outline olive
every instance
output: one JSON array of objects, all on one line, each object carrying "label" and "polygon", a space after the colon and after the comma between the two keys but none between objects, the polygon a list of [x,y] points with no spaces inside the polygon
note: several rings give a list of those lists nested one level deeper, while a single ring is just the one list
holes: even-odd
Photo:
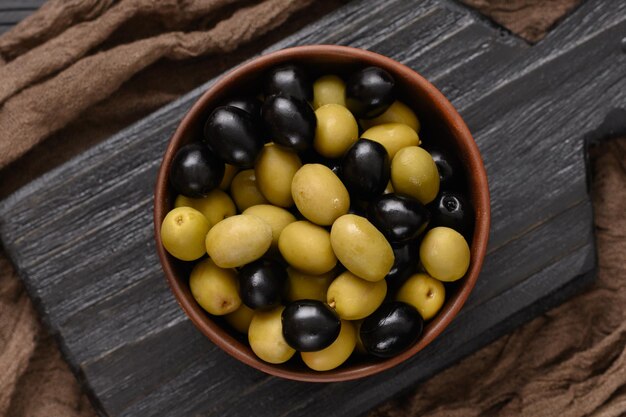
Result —
[{"label": "olive", "polygon": [[342,320],[340,333],[332,344],[326,348],[315,352],[302,352],[301,357],[304,363],[310,368],[317,371],[327,371],[338,367],[348,359],[354,350],[356,345],[356,332],[354,324],[346,320]]},{"label": "olive", "polygon": [[420,273],[411,276],[402,286],[398,292],[396,299],[409,304],[416,308],[424,320],[428,320],[434,317],[444,304],[445,298],[445,289],[442,283],[426,274]]},{"label": "olive", "polygon": [[253,96],[242,96],[227,100],[226,102],[222,103],[222,106],[229,106],[238,108],[245,111],[252,116],[257,120],[260,120],[262,102],[257,98]]},{"label": "olive", "polygon": [[335,267],[337,260],[332,248],[328,231],[321,227],[306,221],[297,221],[286,226],[280,235],[278,244],[280,252],[284,259],[293,267],[305,273],[313,275],[319,275],[330,271]]},{"label": "olive", "polygon": [[239,267],[252,262],[260,258],[270,247],[272,240],[272,231],[270,226],[258,217],[246,214],[242,214],[233,216],[223,220],[211,228],[206,236],[206,249],[209,255],[217,265],[223,268],[228,268]]},{"label": "olive", "polygon": [[242,303],[238,309],[224,316],[225,320],[236,330],[241,333],[247,334],[252,319],[255,311],[251,309]]},{"label": "olive", "polygon": [[248,208],[241,214],[247,214],[259,217],[262,220],[269,224],[272,230],[272,247],[276,249],[278,248],[278,239],[283,230],[287,225],[296,221],[295,216],[285,209],[267,204],[260,204]]},{"label": "olive", "polygon": [[430,219],[430,213],[426,207],[417,200],[411,197],[392,193],[383,195],[372,201],[368,208],[368,219],[376,228],[382,232],[390,243],[401,243],[416,239],[427,227]]},{"label": "olive", "polygon": [[230,164],[245,168],[252,166],[264,143],[261,127],[256,119],[247,112],[239,108],[230,106],[221,106],[213,110],[204,127],[204,140],[209,146],[221,159]]},{"label": "olive", "polygon": [[412,241],[402,244],[393,246],[394,259],[394,263],[391,269],[385,278],[387,282],[390,292],[397,289],[412,275],[417,271],[418,266],[419,246],[417,241]]},{"label": "olive", "polygon": [[206,197],[198,199],[191,198],[180,195],[175,199],[175,207],[191,207],[201,212],[209,222],[210,226],[211,227],[225,218],[232,216],[236,214],[236,208],[234,203],[228,194],[219,189],[213,189]]},{"label": "olive", "polygon": [[417,342],[423,330],[423,320],[416,308],[401,301],[386,302],[376,311],[364,320],[360,328],[360,338],[367,352],[375,356],[382,358],[387,358],[395,356],[409,348]]},{"label": "olive", "polygon": [[256,355],[261,359],[267,362],[275,364],[283,363],[287,361],[295,354],[295,350],[288,345],[283,336],[281,315],[284,308],[282,305],[273,309],[256,311],[249,326],[248,333],[248,340],[251,348]]},{"label": "olive", "polygon": [[233,312],[239,308],[242,300],[239,295],[236,270],[220,268],[209,258],[197,263],[191,273],[189,281],[190,290],[194,298],[202,308],[211,314],[216,315],[223,315]]},{"label": "olive", "polygon": [[437,197],[429,206],[432,216],[431,227],[445,226],[456,230],[466,237],[470,236],[473,228],[474,212],[473,208],[462,194],[452,191],[442,191]]},{"label": "olive", "polygon": [[223,178],[219,186],[219,188],[225,191],[229,189],[231,185],[231,183],[234,177],[237,173],[239,168],[235,166],[230,164],[225,164],[225,170]]},{"label": "olive", "polygon": [[366,67],[350,76],[346,83],[346,103],[348,108],[357,118],[370,119],[376,117],[384,113],[394,101],[394,90],[395,82],[392,76],[386,71],[377,67]]},{"label": "olive", "polygon": [[412,110],[405,104],[396,100],[384,113],[377,117],[369,120],[365,119],[361,121],[361,123],[364,129],[368,129],[374,126],[389,123],[400,123],[408,126],[418,134],[420,130],[420,121]]},{"label": "olive", "polygon": [[401,149],[410,146],[417,146],[421,143],[417,133],[407,125],[399,123],[387,123],[385,124],[377,125],[368,129],[361,134],[361,138],[369,139],[377,142],[383,145],[387,151],[390,159],[393,159],[397,152]]},{"label": "olive", "polygon": [[425,144],[424,149],[429,152],[437,167],[440,179],[440,187],[443,189],[460,189],[464,180],[464,175],[461,163],[455,155],[451,152],[435,146]]},{"label": "olive", "polygon": [[335,221],[331,229],[330,238],[332,248],[338,259],[350,272],[368,281],[380,281],[389,273],[394,261],[394,255],[391,246],[382,233],[364,217],[352,214],[346,214]]},{"label": "olive", "polygon": [[292,348],[302,352],[318,351],[327,347],[335,341],[341,330],[341,322],[335,311],[322,302],[317,300],[300,300],[289,303],[282,313],[282,321],[283,337]]},{"label": "olive", "polygon": [[298,156],[295,152],[280,147],[272,143],[265,145],[258,158],[255,167],[256,178],[259,189],[265,198],[271,203],[277,206],[284,207],[291,207],[294,203],[291,192],[291,188],[292,180],[296,172],[301,168],[302,164]]},{"label": "olive", "polygon": [[450,282],[458,280],[464,276],[469,266],[470,260],[470,250],[466,241],[462,235],[453,229],[446,227],[437,227],[428,231],[421,242],[419,253],[421,262],[426,271],[431,276],[441,281]]},{"label": "olive", "polygon": [[345,106],[345,84],[341,78],[335,75],[327,75],[317,79],[313,85],[313,107],[316,109],[327,104],[337,104]]},{"label": "olive", "polygon": [[347,149],[355,143],[359,137],[358,125],[354,117],[347,108],[338,104],[327,104],[315,110],[317,124],[314,142],[314,149],[321,155],[328,158],[339,158],[345,153]]},{"label": "olive", "polygon": [[346,271],[333,280],[328,289],[327,296],[327,302],[337,313],[342,319],[351,320],[357,320],[365,318],[377,309],[383,301],[387,293],[387,285],[385,280],[381,280],[376,282],[367,281],[359,277],[348,271]]},{"label": "olive", "polygon": [[236,174],[232,181],[231,188],[231,195],[238,209],[243,212],[249,207],[262,204],[266,204],[269,202],[260,191],[256,176],[255,170],[251,169],[243,170]]},{"label": "olive", "polygon": [[188,197],[197,198],[206,196],[209,192],[220,184],[224,175],[224,163],[217,158],[207,147],[199,143],[193,143],[181,147],[173,158],[170,169],[170,181],[174,189],[179,193]]},{"label": "olive", "polygon": [[309,78],[306,72],[301,67],[294,65],[288,64],[275,67],[268,72],[264,81],[264,95],[267,97],[277,94],[281,94],[294,97],[300,100],[312,101],[313,95],[313,89]]},{"label": "olive", "polygon": [[161,235],[162,243],[167,252],[176,258],[185,261],[190,261],[198,259],[206,254],[206,249],[204,244],[205,238],[210,228],[210,224],[202,213],[190,207],[178,207],[168,212],[163,221],[161,227]]},{"label": "olive", "polygon": [[262,116],[267,132],[273,141],[277,144],[291,148],[299,152],[305,150],[311,146],[314,140],[316,127],[316,119],[314,111],[306,101],[291,96],[279,95],[267,97],[262,108]]},{"label": "olive", "polygon": [[295,301],[303,299],[310,299],[322,301],[326,301],[326,295],[329,286],[336,274],[334,270],[328,272],[320,275],[313,275],[304,273],[292,267],[287,267],[288,281],[286,291],[286,298],[290,301]]},{"label": "olive", "polygon": [[428,152],[417,146],[409,146],[399,150],[394,157],[391,164],[391,179],[393,187],[396,193],[408,195],[417,199],[423,204],[427,204],[434,200],[439,191],[439,176],[436,165]]},{"label": "olive", "polygon": [[287,279],[287,275],[284,269],[278,262],[266,259],[262,259],[243,266],[239,271],[239,284],[241,298],[244,304],[253,309],[262,309],[276,306],[280,304],[282,291]]},{"label": "olive", "polygon": [[352,195],[363,200],[370,200],[383,193],[390,179],[390,164],[388,155],[383,145],[374,141],[366,139],[361,139],[349,148],[342,160],[341,169],[342,180]]}]

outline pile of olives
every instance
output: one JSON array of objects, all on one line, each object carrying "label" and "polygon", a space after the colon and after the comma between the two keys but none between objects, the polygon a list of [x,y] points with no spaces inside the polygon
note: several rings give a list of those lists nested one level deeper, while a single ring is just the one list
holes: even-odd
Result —
[{"label": "pile of olives", "polygon": [[396,99],[395,79],[385,70],[368,66],[344,78],[329,74],[312,81],[302,66],[288,64],[273,68],[263,75],[262,90],[226,100],[210,112],[199,141],[181,147],[171,162],[169,181],[177,196],[173,208],[162,221],[161,234],[163,246],[175,259],[197,262],[188,278],[191,292],[198,304],[211,315],[222,316],[231,327],[247,336],[251,348],[260,359],[276,364],[288,361],[297,351],[305,365],[319,372],[336,368],[354,354],[388,359],[410,348],[420,338],[425,321],[433,319],[444,303],[447,283],[463,278],[471,260],[467,240],[472,235],[474,213],[464,193],[466,186],[461,165],[451,152],[433,142],[420,146],[420,122],[411,108]]}]

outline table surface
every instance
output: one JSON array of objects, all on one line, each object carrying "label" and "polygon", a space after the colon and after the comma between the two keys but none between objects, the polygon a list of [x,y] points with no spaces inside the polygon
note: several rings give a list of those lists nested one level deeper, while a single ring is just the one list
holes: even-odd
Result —
[{"label": "table surface", "polygon": [[357,381],[329,384],[298,383],[267,376],[230,358],[196,331],[177,305],[166,284],[155,253],[152,232],[152,191],[160,158],[177,123],[211,81],[20,190],[0,203],[0,237],[50,330],[58,337],[63,353],[87,389],[100,414],[114,416],[247,415],[266,416],[356,416],[448,366],[588,284],[594,276],[595,260],[591,206],[588,194],[584,143],[610,134],[610,119],[626,106],[626,58],[621,43],[626,34],[626,3],[610,1],[585,2],[543,41],[532,47],[498,28],[471,11],[450,1],[361,0],[351,3],[268,49],[315,43],[345,44],[373,50],[401,61],[425,75],[452,101],[468,124],[483,155],[490,180],[493,222],[488,256],[476,288],[459,316],[435,342],[408,362],[376,376]]},{"label": "table surface", "polygon": [[46,0],[0,0],[0,35],[12,28],[15,25],[38,9]]}]

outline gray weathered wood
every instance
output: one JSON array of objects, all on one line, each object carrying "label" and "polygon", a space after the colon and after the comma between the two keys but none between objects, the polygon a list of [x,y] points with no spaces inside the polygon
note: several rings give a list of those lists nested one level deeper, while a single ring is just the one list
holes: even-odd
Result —
[{"label": "gray weathered wood", "polygon": [[606,1],[586,2],[543,41],[532,47],[490,25],[473,12],[448,1],[361,0],[350,4],[268,49],[315,43],[347,44],[373,50],[404,62],[430,79],[447,95],[466,120],[482,152],[490,179],[493,224],[488,258],[474,292],[461,313],[439,339],[406,364],[365,380],[335,384],[310,384],[285,381],[256,372],[224,354],[195,330],[173,299],[164,280],[154,250],[151,219],[152,191],[157,169],[166,143],[182,116],[210,82],[18,191],[0,204],[0,237],[49,327],[57,335],[63,351],[75,371],[83,379],[99,411],[110,416],[252,415],[261,416],[356,416],[440,370],[580,289],[592,280],[595,264],[591,206],[586,188],[583,139],[590,132],[600,136],[606,114],[626,108],[626,57],[619,45],[626,32],[626,3]]}]

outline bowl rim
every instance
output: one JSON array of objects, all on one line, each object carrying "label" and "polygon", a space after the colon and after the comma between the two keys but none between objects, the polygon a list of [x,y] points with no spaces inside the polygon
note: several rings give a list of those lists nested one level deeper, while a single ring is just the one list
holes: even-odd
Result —
[{"label": "bowl rim", "polygon": [[[487,176],[479,150],[468,128],[458,112],[438,89],[417,72],[407,66],[392,59],[374,52],[352,47],[333,45],[307,45],[283,49],[256,57],[241,64],[222,76],[197,99],[182,119],[169,141],[160,166],[155,187],[153,220],[157,253],[170,288],[181,308],[200,332],[228,354],[247,365],[271,375],[293,380],[311,382],[335,382],[352,380],[376,374],[389,369],[409,359],[439,336],[462,308],[474,287],[486,255],[490,224],[490,200]],[[475,207],[475,222],[474,235],[471,245],[471,261],[463,283],[455,297],[433,321],[429,331],[424,333],[418,342],[409,349],[394,357],[377,362],[343,369],[339,367],[333,370],[322,372],[310,370],[298,371],[265,362],[239,348],[240,342],[198,308],[194,300],[184,296],[182,280],[178,280],[170,259],[161,242],[160,227],[167,210],[165,203],[169,184],[168,177],[169,165],[186,131],[192,127],[193,119],[204,111],[218,93],[231,88],[240,76],[267,66],[290,60],[307,59],[315,56],[347,57],[392,70],[394,77],[403,79],[409,84],[418,84],[431,103],[436,105],[451,133],[462,139],[458,144],[468,164],[470,187],[476,190],[472,199]]]}]

